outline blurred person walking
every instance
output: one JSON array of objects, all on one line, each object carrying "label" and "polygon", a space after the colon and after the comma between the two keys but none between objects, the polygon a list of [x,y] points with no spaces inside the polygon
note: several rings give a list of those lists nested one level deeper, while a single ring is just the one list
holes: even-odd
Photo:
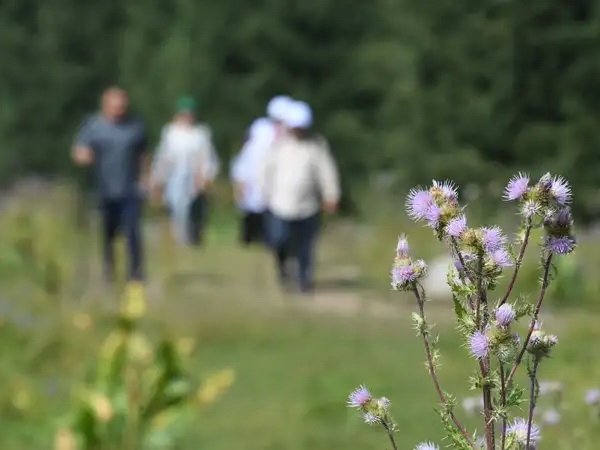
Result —
[{"label": "blurred person walking", "polygon": [[305,102],[294,102],[287,105],[284,112],[283,122],[287,129],[285,135],[278,139],[265,161],[261,171],[260,182],[269,212],[268,239],[275,255],[280,282],[286,287],[290,282],[289,263],[291,259],[297,260],[299,285],[301,293],[310,293],[313,289],[314,248],[319,229],[321,212],[334,213],[337,209],[340,196],[339,178],[337,168],[325,139],[312,133],[312,111]]},{"label": "blurred person walking", "polygon": [[276,131],[271,121],[266,118],[261,118],[254,121],[249,130],[246,142],[238,155],[232,163],[231,178],[234,185],[234,193],[238,207],[242,214],[240,230],[240,237],[243,244],[261,243],[265,242],[266,210],[267,206],[259,182],[260,169],[274,143]]},{"label": "blurred person walking", "polygon": [[151,182],[155,198],[162,195],[170,211],[174,236],[181,244],[199,245],[202,241],[207,211],[207,190],[218,174],[219,162],[212,141],[211,132],[209,127],[196,121],[196,101],[190,97],[181,97],[176,104],[176,113],[171,122],[164,126],[153,164]]},{"label": "blurred person walking", "polygon": [[120,231],[126,236],[129,261],[129,271],[128,276],[130,280],[141,280],[143,276],[143,256],[141,226],[142,207],[148,171],[147,136],[144,124],[141,119],[128,114],[129,101],[127,92],[119,87],[110,87],[102,94],[100,112],[91,116],[83,122],[76,137],[72,152],[72,157],[75,163],[81,166],[94,166],[102,220],[102,231],[104,270],[107,281],[114,280],[114,241]]}]

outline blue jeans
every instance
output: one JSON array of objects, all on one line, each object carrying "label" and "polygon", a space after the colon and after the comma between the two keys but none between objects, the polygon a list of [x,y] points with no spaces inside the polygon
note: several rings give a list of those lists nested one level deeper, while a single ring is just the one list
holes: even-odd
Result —
[{"label": "blue jeans", "polygon": [[280,279],[284,284],[289,277],[287,265],[291,258],[295,258],[298,263],[298,275],[301,291],[306,292],[312,291],[313,285],[314,249],[320,223],[320,214],[318,213],[303,219],[293,220],[288,220],[269,214],[268,225],[268,234],[269,242],[275,254]]},{"label": "blue jeans", "polygon": [[129,279],[140,280],[143,278],[143,262],[141,226],[142,201],[140,198],[130,197],[118,199],[105,199],[101,201],[103,247],[105,274],[109,280],[114,277],[114,243],[119,232],[123,232],[126,238],[129,261]]}]

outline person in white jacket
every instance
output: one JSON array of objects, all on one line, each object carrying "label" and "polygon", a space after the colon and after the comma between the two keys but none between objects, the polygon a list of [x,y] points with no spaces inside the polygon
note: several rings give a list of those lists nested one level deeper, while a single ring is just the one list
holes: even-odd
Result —
[{"label": "person in white jacket", "polygon": [[176,239],[182,243],[196,245],[200,244],[204,225],[207,206],[205,192],[208,186],[217,176],[219,163],[212,141],[210,129],[206,125],[197,123],[195,119],[196,102],[191,97],[183,97],[176,103],[177,112],[173,120],[163,128],[157,151],[154,160],[152,174],[152,184],[157,195],[161,195],[168,206],[172,219],[173,229]]},{"label": "person in white jacket", "polygon": [[248,138],[240,152],[233,162],[231,169],[231,178],[234,185],[234,189],[237,205],[242,213],[240,238],[242,243],[246,245],[254,243],[263,243],[265,239],[265,221],[266,203],[259,185],[260,168],[272,147],[275,139],[275,129],[271,121],[266,118],[260,118],[253,122],[248,132]]},{"label": "person in white jacket", "polygon": [[301,292],[310,293],[314,288],[313,275],[314,248],[319,229],[321,212],[334,213],[337,209],[340,197],[340,189],[338,171],[324,138],[312,134],[310,130],[312,123],[312,111],[305,102],[295,102],[287,106],[283,122],[288,130],[286,134],[277,140],[262,166],[260,178],[260,183],[269,213],[268,228],[268,238],[275,255],[280,281],[287,286],[290,280],[288,263],[291,258],[296,259],[298,263],[298,281]]}]

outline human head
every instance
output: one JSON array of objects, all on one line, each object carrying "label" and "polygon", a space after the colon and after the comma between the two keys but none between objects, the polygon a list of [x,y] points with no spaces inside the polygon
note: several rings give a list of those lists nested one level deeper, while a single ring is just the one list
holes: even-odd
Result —
[{"label": "human head", "polygon": [[275,130],[270,120],[266,118],[259,118],[254,121],[251,125],[248,132],[248,139],[256,142],[259,141],[269,141],[273,139],[275,134]]},{"label": "human head", "polygon": [[101,100],[101,107],[103,115],[109,119],[113,120],[117,120],[126,115],[129,105],[129,100],[127,92],[123,89],[115,86],[107,88],[103,93]]},{"label": "human head", "polygon": [[267,114],[270,119],[276,122],[280,123],[284,121],[285,112],[287,108],[294,101],[288,96],[281,95],[272,98],[269,102],[267,106]]},{"label": "human head", "polygon": [[312,125],[313,119],[312,111],[309,105],[305,102],[299,101],[294,101],[287,109],[284,119],[284,123],[296,137],[305,137]]},{"label": "human head", "polygon": [[176,103],[176,114],[175,119],[179,122],[186,123],[190,124],[194,122],[195,118],[195,114],[197,105],[195,99],[189,96],[185,96],[179,98]]}]

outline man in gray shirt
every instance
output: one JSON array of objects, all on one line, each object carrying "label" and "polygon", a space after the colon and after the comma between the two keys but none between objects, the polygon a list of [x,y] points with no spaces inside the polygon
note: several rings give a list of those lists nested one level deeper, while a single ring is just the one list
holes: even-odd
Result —
[{"label": "man in gray shirt", "polygon": [[114,266],[114,241],[119,231],[124,232],[127,240],[129,259],[129,279],[138,280],[143,279],[142,248],[140,224],[143,195],[142,187],[145,183],[147,160],[147,135],[142,121],[128,114],[128,95],[124,90],[113,86],[103,93],[101,101],[101,111],[85,120],[80,129],[72,153],[75,163],[82,166],[93,165],[96,173],[99,198],[102,215],[105,276],[112,281]]}]

